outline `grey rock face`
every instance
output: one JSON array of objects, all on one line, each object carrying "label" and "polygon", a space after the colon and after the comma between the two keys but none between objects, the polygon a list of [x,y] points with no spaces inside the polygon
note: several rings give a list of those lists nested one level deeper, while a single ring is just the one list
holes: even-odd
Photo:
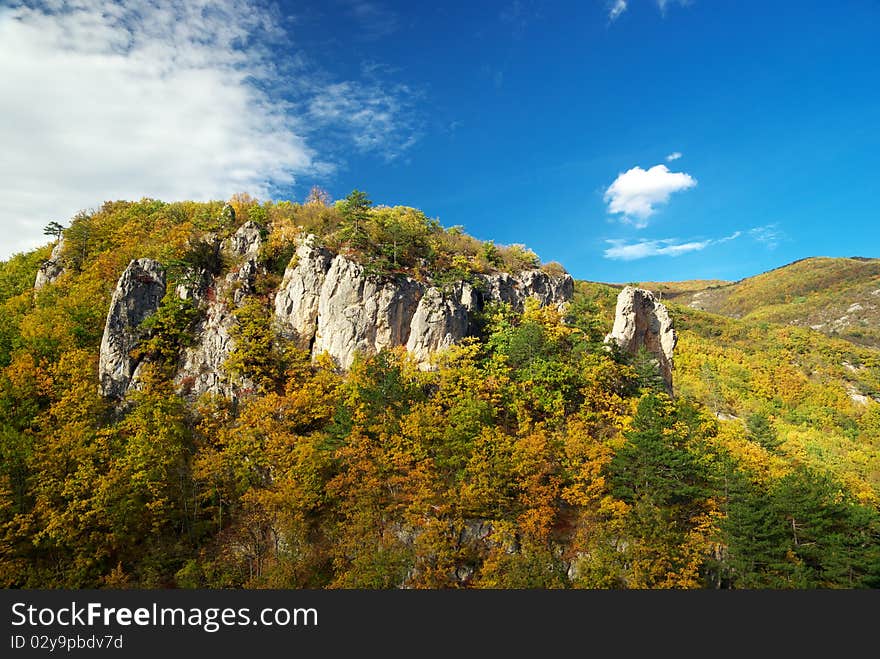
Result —
[{"label": "grey rock face", "polygon": [[231,236],[224,241],[222,247],[225,250],[236,256],[241,256],[249,258],[255,258],[263,242],[261,229],[256,223],[249,221],[243,225]]},{"label": "grey rock face", "polygon": [[[406,277],[393,279],[370,276],[363,266],[341,255],[334,256],[319,245],[313,235],[301,239],[274,300],[274,318],[281,337],[294,342],[300,349],[310,349],[313,358],[327,352],[341,369],[350,369],[357,353],[374,354],[391,347],[405,346],[422,368],[430,369],[432,354],[454,344],[471,333],[472,315],[490,301],[504,301],[520,311],[531,295],[542,305],[564,303],[572,297],[574,283],[570,276],[554,277],[536,269],[515,275],[501,274],[484,276],[478,287],[462,281],[440,290]],[[183,351],[174,380],[182,394],[195,397],[207,392],[232,397],[253,384],[233,377],[224,367],[235,346],[233,327],[236,321],[234,312],[255,290],[255,279],[263,270],[258,256],[262,242],[260,227],[249,221],[221,245],[225,251],[240,260],[229,274],[211,279],[205,272],[194,273],[175,290],[180,298],[193,300],[204,312],[194,331],[196,343]],[[145,316],[155,311],[165,291],[164,272],[157,290],[137,288],[159,277],[156,263],[144,259],[130,264],[115,293],[102,348],[101,385],[107,396],[122,397],[132,385],[137,366],[128,354],[140,339],[136,328]]]},{"label": "grey rock face", "polygon": [[385,348],[404,345],[423,369],[432,368],[429,361],[430,355],[459,341],[470,333],[471,314],[481,309],[487,300],[507,302],[521,311],[527,298],[534,296],[541,305],[565,303],[573,296],[573,280],[569,275],[554,277],[539,270],[529,270],[514,276],[504,273],[484,276],[479,291],[466,282],[459,282],[445,290],[426,286],[409,278],[386,280],[367,275],[362,266],[342,256],[333,257],[330,252],[318,246],[313,235],[300,240],[296,253],[286,271],[275,301],[275,319],[281,335],[303,349],[311,347],[313,357],[327,352],[343,370],[350,367],[358,351],[373,354]]},{"label": "grey rock face", "polygon": [[314,337],[317,327],[319,301],[325,278],[333,258],[329,251],[318,246],[316,236],[310,235],[300,240],[294,256],[287,268],[275,300],[275,317],[281,336],[295,343],[299,349],[308,349]]},{"label": "grey rock face", "polygon": [[[252,383],[235,379],[225,370],[224,364],[236,346],[231,331],[235,323],[234,309],[242,304],[253,291],[256,277],[263,270],[256,258],[263,241],[259,227],[249,221],[224,243],[224,247],[234,255],[247,257],[242,264],[224,277],[215,278],[213,285],[204,290],[184,288],[177,291],[179,296],[191,295],[196,302],[203,301],[204,316],[195,329],[198,342],[184,350],[174,380],[181,393],[194,398],[206,393],[234,397],[239,389],[252,387]],[[212,294],[208,295],[206,290],[211,290]]]},{"label": "grey rock face", "polygon": [[318,313],[313,349],[313,357],[328,352],[342,369],[348,369],[353,362],[355,353],[359,351],[372,354],[389,347],[405,345],[409,337],[410,323],[422,294],[423,286],[409,278],[396,281],[384,281],[366,274],[363,267],[341,256],[336,256],[325,276],[318,301]]},{"label": "grey rock face", "polygon": [[46,285],[55,281],[64,271],[63,265],[60,259],[64,246],[64,237],[61,236],[52,251],[49,259],[41,265],[36,275],[34,285],[34,290],[40,290]]},{"label": "grey rock face", "polygon": [[574,293],[574,281],[571,275],[552,276],[538,269],[524,271],[515,277],[524,300],[529,297],[535,297],[541,306],[558,305],[571,300]]},{"label": "grey rock face", "polygon": [[672,321],[665,306],[657,300],[651,292],[646,290],[627,286],[618,295],[614,324],[611,332],[605,338],[606,343],[613,341],[625,351],[631,354],[636,354],[642,345],[657,359],[659,369],[668,391],[672,392],[673,351],[677,342],[677,338]]},{"label": "grey rock face", "polygon": [[130,354],[142,338],[139,325],[157,310],[165,292],[166,286],[165,271],[159,263],[150,259],[132,260],[118,281],[112,297],[100,348],[99,365],[99,380],[103,396],[119,399],[123,397],[128,389],[138,364]]},{"label": "grey rock face", "polygon": [[522,311],[526,300],[530,297],[536,298],[541,306],[546,306],[552,304],[560,304],[568,301],[573,297],[574,285],[573,278],[567,274],[560,276],[552,276],[538,269],[524,271],[515,276],[505,273],[501,273],[482,276],[486,290],[485,295],[486,301],[499,301],[509,303],[517,311]]},{"label": "grey rock face", "polygon": [[235,320],[230,309],[221,302],[214,300],[207,304],[204,318],[198,325],[196,329],[198,340],[196,344],[184,350],[174,382],[184,395],[196,397],[207,392],[229,396],[233,393],[233,383],[223,369],[223,365],[235,345],[229,332]]},{"label": "grey rock face", "polygon": [[429,288],[419,302],[411,322],[409,337],[406,347],[423,369],[430,368],[430,357],[432,353],[447,348],[468,335],[470,321],[468,311],[473,309],[476,302],[471,285],[461,281],[453,287],[451,291],[445,293],[434,287]]},{"label": "grey rock face", "polygon": [[190,271],[185,279],[178,282],[175,288],[175,293],[181,300],[191,300],[195,306],[205,302],[205,294],[213,279],[207,271],[200,269],[194,272]]}]

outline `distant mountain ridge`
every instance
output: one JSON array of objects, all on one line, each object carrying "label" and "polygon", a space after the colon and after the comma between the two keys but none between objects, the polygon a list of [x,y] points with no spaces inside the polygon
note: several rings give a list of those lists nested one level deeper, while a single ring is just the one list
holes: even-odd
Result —
[{"label": "distant mountain ridge", "polygon": [[697,280],[686,282],[644,282],[639,285],[662,294],[664,298],[686,307],[740,319],[787,324],[809,328],[862,345],[880,348],[880,259],[861,257],[840,258],[822,257],[809,257],[736,282]]}]

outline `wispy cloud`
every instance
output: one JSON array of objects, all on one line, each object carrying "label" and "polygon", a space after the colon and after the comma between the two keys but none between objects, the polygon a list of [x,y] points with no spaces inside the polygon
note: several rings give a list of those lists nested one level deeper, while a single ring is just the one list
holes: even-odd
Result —
[{"label": "wispy cloud", "polygon": [[[613,0],[609,6],[609,21],[613,22],[628,9],[628,0]],[[687,6],[692,4],[692,0],[654,0],[661,14],[665,16],[667,7],[671,4],[677,4],[681,6]]]},{"label": "wispy cloud", "polygon": [[683,155],[681,152],[675,151],[666,156],[666,161],[671,162],[680,159]]},{"label": "wispy cloud", "polygon": [[700,251],[708,247],[737,239],[743,234],[739,230],[731,235],[718,239],[696,240],[685,242],[673,238],[652,240],[643,240],[628,243],[623,240],[611,240],[605,241],[611,246],[604,250],[604,257],[613,260],[631,261],[656,256],[667,256],[674,257],[693,252]]},{"label": "wispy cloud", "polygon": [[751,238],[760,243],[764,244],[766,248],[772,250],[776,248],[781,241],[785,239],[786,235],[779,227],[777,223],[773,223],[750,229],[748,233]]},{"label": "wispy cloud", "polygon": [[609,9],[609,20],[613,22],[622,14],[627,10],[628,5],[627,0],[614,0]]},{"label": "wispy cloud", "polygon": [[504,7],[499,14],[500,21],[510,26],[512,36],[517,39],[521,38],[525,33],[529,25],[541,17],[540,3],[533,0],[512,0],[514,1]]},{"label": "wispy cloud", "polygon": [[682,191],[697,186],[697,180],[685,172],[671,172],[663,163],[645,170],[637,166],[619,175],[606,191],[604,197],[609,213],[621,215],[623,219],[639,228],[647,226],[649,217],[656,213],[657,206],[667,203],[673,193]]},{"label": "wispy cloud", "polygon": [[145,0],[40,2],[31,0],[0,9],[0,181],[1,258],[46,241],[40,228],[51,220],[64,221],[80,210],[95,207],[108,199],[222,199],[241,191],[266,199],[276,191],[293,185],[300,176],[326,172],[338,162],[328,157],[317,129],[332,129],[357,148],[392,157],[413,143],[415,122],[408,118],[410,91],[401,85],[383,85],[375,79],[340,81],[296,53],[278,59],[273,49],[281,43],[290,54],[285,20],[256,0]]},{"label": "wispy cloud", "polygon": [[345,0],[349,13],[357,22],[360,28],[357,34],[360,38],[367,40],[377,40],[392,34],[399,28],[400,23],[397,13],[381,3],[364,0]]},{"label": "wispy cloud", "polygon": [[677,4],[683,7],[687,6],[691,4],[693,0],[656,0],[656,3],[661,13],[665,15],[666,10],[669,5],[673,4]]},{"label": "wispy cloud", "polygon": [[332,131],[347,135],[349,140],[359,151],[376,151],[389,161],[394,160],[414,144],[418,137],[417,127],[410,119],[408,112],[418,95],[405,85],[397,85],[389,90],[377,85],[363,84],[347,81],[324,86],[317,90],[307,104],[308,118],[316,125]]}]

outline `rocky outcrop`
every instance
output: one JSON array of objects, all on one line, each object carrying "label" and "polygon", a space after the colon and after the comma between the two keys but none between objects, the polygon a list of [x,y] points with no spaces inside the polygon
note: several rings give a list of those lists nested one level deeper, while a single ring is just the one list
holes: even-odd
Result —
[{"label": "rocky outcrop", "polygon": [[118,281],[112,297],[101,343],[99,359],[99,381],[102,394],[108,398],[122,399],[129,387],[139,362],[130,354],[142,338],[141,323],[156,311],[165,293],[166,286],[165,271],[159,263],[150,259],[132,260]]},{"label": "rocky outcrop", "polygon": [[[310,351],[313,359],[327,352],[341,369],[350,369],[358,353],[375,354],[387,348],[405,347],[423,369],[433,368],[431,356],[473,333],[474,314],[491,301],[507,302],[520,311],[531,296],[542,305],[561,305],[573,295],[573,281],[569,275],[553,276],[538,270],[529,270],[514,276],[506,273],[479,276],[473,283],[461,281],[439,289],[408,277],[380,277],[369,273],[363,265],[321,247],[314,236],[302,237],[274,299],[274,321],[280,337]],[[261,227],[248,221],[220,245],[234,266],[226,276],[211,277],[206,271],[192,272],[174,288],[179,298],[192,300],[202,311],[202,317],[194,331],[195,343],[183,350],[174,379],[180,392],[193,398],[209,392],[232,398],[252,384],[229,373],[224,366],[235,348],[235,311],[255,292],[257,277],[266,270],[258,259],[263,240]],[[138,366],[129,354],[141,339],[137,327],[145,317],[156,310],[165,291],[165,278],[158,263],[143,259],[132,263],[120,280],[107,322],[101,357],[101,383],[105,396],[121,398],[135,383]]]},{"label": "rocky outcrop", "polygon": [[405,277],[381,278],[368,274],[363,266],[341,255],[334,256],[319,246],[314,236],[306,236],[300,241],[275,298],[275,318],[279,333],[302,349],[310,349],[314,358],[326,351],[342,369],[349,369],[357,352],[373,354],[385,348],[405,346],[423,368],[430,368],[430,356],[437,351],[448,347],[471,333],[472,314],[490,301],[507,302],[520,311],[529,297],[535,297],[541,305],[560,304],[570,300],[573,294],[573,280],[569,275],[553,276],[539,270],[527,270],[515,276],[506,273],[483,275],[476,285],[459,282],[442,290]]},{"label": "rocky outcrop", "polygon": [[38,291],[48,284],[53,282],[65,271],[61,259],[61,255],[64,248],[64,238],[61,236],[51,252],[50,258],[41,265],[36,275],[34,285],[34,289]]},{"label": "rocky outcrop", "polygon": [[429,288],[421,298],[411,321],[409,337],[406,345],[407,349],[424,369],[429,367],[431,354],[435,352],[449,347],[468,334],[470,321],[469,312],[474,310],[476,303],[473,288],[466,281],[455,285],[451,291],[445,293],[436,287]]},{"label": "rocky outcrop", "polygon": [[222,248],[234,258],[245,258],[243,262],[224,277],[217,277],[202,290],[199,286],[178,288],[178,295],[202,302],[204,316],[195,329],[196,343],[184,350],[175,377],[175,383],[182,394],[197,397],[207,392],[233,398],[241,388],[249,388],[251,383],[233,378],[223,366],[235,347],[232,331],[235,321],[234,311],[254,290],[255,281],[262,268],[258,260],[258,254],[263,242],[262,233],[258,225],[248,221],[223,243]]},{"label": "rocky outcrop", "polygon": [[673,353],[677,340],[672,321],[666,308],[650,291],[627,286],[618,294],[614,324],[611,332],[605,338],[606,343],[613,341],[623,350],[631,354],[636,354],[643,345],[657,361],[658,368],[668,391],[672,394]]},{"label": "rocky outcrop", "polygon": [[275,300],[275,316],[281,335],[301,349],[309,349],[315,336],[317,325],[319,302],[326,274],[334,257],[329,251],[319,246],[315,236],[310,235],[300,240],[295,254],[287,268]]},{"label": "rocky outcrop", "polygon": [[223,302],[213,300],[207,303],[204,317],[197,326],[195,332],[198,338],[196,344],[184,350],[175,377],[175,383],[182,394],[196,397],[205,393],[212,393],[231,397],[234,393],[232,380],[222,367],[234,346],[230,332],[235,320],[231,310]]},{"label": "rocky outcrop", "polygon": [[222,242],[222,248],[234,256],[243,257],[250,259],[255,259],[258,255],[259,250],[263,243],[262,230],[259,225],[250,220],[243,225],[231,236]]},{"label": "rocky outcrop", "polygon": [[539,269],[531,269],[522,272],[515,276],[505,273],[486,275],[482,277],[485,284],[485,296],[487,300],[500,301],[508,303],[517,311],[521,311],[527,298],[534,297],[543,306],[564,302],[572,299],[574,288],[573,278],[569,275],[552,276]]},{"label": "rocky outcrop", "polygon": [[410,333],[410,324],[423,293],[423,286],[411,279],[385,280],[366,274],[362,266],[340,255],[334,258],[326,275],[319,295],[317,321],[313,349],[313,356],[328,352],[342,369],[348,369],[354,361],[355,352],[374,354],[383,349],[407,344]]}]

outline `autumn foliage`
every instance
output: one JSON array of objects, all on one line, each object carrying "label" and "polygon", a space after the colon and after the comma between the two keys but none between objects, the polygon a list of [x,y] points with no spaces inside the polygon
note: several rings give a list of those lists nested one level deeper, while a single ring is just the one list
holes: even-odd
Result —
[{"label": "autumn foliage", "polygon": [[[567,309],[490,307],[479,320],[479,334],[437,356],[437,370],[421,371],[402,348],[359,358],[348,373],[339,372],[328,358],[291,349],[273,331],[269,306],[278,278],[267,277],[260,293],[236,312],[236,345],[229,371],[256,383],[253,390],[235,400],[208,396],[193,401],[172,384],[174,357],[188,343],[194,310],[170,299],[152,321],[151,365],[124,405],[111,405],[97,394],[97,351],[112,286],[130,258],[151,257],[171,265],[185,260],[194,240],[207,234],[227,235],[248,218],[267,227],[263,261],[283,270],[293,240],[302,230],[320,234],[327,243],[374,264],[375,276],[467,276],[470,271],[537,266],[535,255],[521,247],[502,248],[441,227],[414,209],[373,207],[359,196],[335,206],[320,195],[303,204],[235,198],[235,220],[221,215],[222,203],[115,202],[76,218],[66,231],[65,274],[36,294],[31,287],[46,248],[0,263],[0,582],[5,587],[54,588],[464,588],[844,588],[880,586],[880,525],[874,455],[880,434],[878,405],[855,414],[847,401],[809,378],[789,358],[757,358],[731,340],[712,343],[704,315],[692,314],[683,324],[679,394],[671,399],[633,359],[606,348],[601,338],[609,326],[607,290],[583,286]],[[795,434],[842,429],[838,456],[823,466]],[[778,329],[771,336],[801,361],[817,358],[809,346],[794,354],[800,331]],[[718,420],[719,412],[754,417],[749,423]],[[812,431],[798,424],[795,413],[809,415]],[[728,320],[724,333],[749,332]]]}]

